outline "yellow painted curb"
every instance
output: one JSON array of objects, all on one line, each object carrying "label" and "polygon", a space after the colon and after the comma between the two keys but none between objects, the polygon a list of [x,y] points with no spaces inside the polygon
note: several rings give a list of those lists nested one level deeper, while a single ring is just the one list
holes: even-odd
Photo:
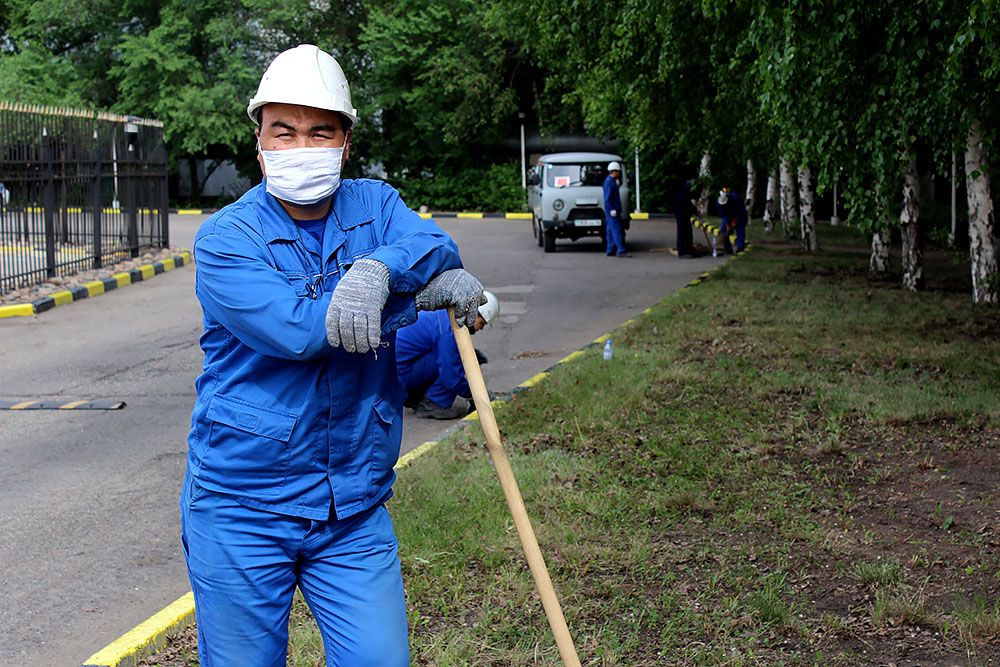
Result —
[{"label": "yellow painted curb", "polygon": [[439,441],[427,441],[402,456],[398,459],[394,469],[398,470],[407,466],[419,457],[436,447],[439,443]]},{"label": "yellow painted curb", "polygon": [[65,290],[60,291],[48,295],[53,299],[57,305],[64,305],[73,301],[73,297],[72,292]]},{"label": "yellow painted curb", "polygon": [[594,344],[601,344],[605,342],[607,340],[611,338],[611,334],[605,334],[598,338],[593,341]]},{"label": "yellow painted curb", "polygon": [[63,405],[58,408],[61,410],[68,410],[73,409],[88,402],[89,401],[83,400],[77,400],[79,401],[74,401]]},{"label": "yellow painted curb", "polygon": [[456,218],[465,219],[483,219],[483,213],[464,212],[460,212],[456,214]]},{"label": "yellow painted curb", "polygon": [[562,359],[558,362],[556,362],[560,364],[567,363],[577,358],[584,356],[584,352],[581,350],[577,350],[568,355]]},{"label": "yellow painted curb", "polygon": [[532,219],[532,213],[514,212],[509,212],[505,214],[505,218],[508,219],[528,220]]},{"label": "yellow painted curb", "polygon": [[178,212],[179,215],[201,215],[203,210],[199,209],[179,209]]},{"label": "yellow painted curb", "polygon": [[145,264],[138,267],[142,275],[144,280],[152,278],[155,274],[155,268],[150,264]]},{"label": "yellow painted curb", "polygon": [[649,220],[649,212],[633,212],[631,215],[631,219],[636,220]]},{"label": "yellow painted curb", "polygon": [[173,258],[166,258],[161,261],[164,271],[169,271],[174,270],[175,266],[175,262]]},{"label": "yellow painted curb", "polygon": [[131,274],[123,272],[112,275],[112,277],[117,281],[118,287],[122,287],[127,286],[131,284]]},{"label": "yellow painted curb", "polygon": [[133,667],[141,659],[152,654],[165,643],[166,637],[193,623],[194,619],[194,602],[193,593],[189,592],[153,616],[93,655],[84,663],[83,667]]},{"label": "yellow painted curb", "polygon": [[192,256],[190,252],[185,250],[180,253],[180,256],[184,259],[185,265],[191,263],[193,260]]},{"label": "yellow painted curb", "polygon": [[27,316],[31,316],[36,315],[32,304],[28,303],[26,304],[17,304],[4,306],[0,306],[0,318]]},{"label": "yellow painted curb", "polygon": [[93,297],[105,293],[105,286],[103,282],[99,281],[92,281],[84,284],[84,286],[87,289],[89,297]]},{"label": "yellow painted curb", "polygon": [[417,213],[418,216],[423,219],[431,219],[432,215],[431,213]]},{"label": "yellow painted curb", "polygon": [[549,376],[548,372],[542,371],[544,372],[539,373],[518,385],[520,387],[527,388],[533,386],[537,384]]}]

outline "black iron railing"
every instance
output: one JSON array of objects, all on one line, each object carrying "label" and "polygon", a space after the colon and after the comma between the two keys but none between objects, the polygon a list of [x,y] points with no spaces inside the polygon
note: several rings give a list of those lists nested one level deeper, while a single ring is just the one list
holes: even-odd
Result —
[{"label": "black iron railing", "polygon": [[163,124],[159,121],[110,114],[0,102],[0,294],[54,277],[105,266],[141,254],[144,249],[169,245],[167,175],[167,157],[163,142]]}]

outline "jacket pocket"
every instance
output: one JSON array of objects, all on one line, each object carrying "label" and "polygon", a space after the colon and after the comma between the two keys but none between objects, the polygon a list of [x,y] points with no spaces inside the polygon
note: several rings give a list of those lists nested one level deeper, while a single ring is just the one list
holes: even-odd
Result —
[{"label": "jacket pocket", "polygon": [[372,430],[372,439],[371,482],[376,493],[385,491],[382,487],[390,483],[393,467],[398,459],[402,432],[402,399],[396,393],[381,397],[373,403]]},{"label": "jacket pocket", "polygon": [[212,399],[206,414],[211,423],[208,448],[201,467],[201,477],[212,481],[235,494],[253,497],[270,497],[279,495],[288,477],[290,464],[290,449],[288,444],[299,417],[293,414],[254,404],[230,396],[216,395]]}]

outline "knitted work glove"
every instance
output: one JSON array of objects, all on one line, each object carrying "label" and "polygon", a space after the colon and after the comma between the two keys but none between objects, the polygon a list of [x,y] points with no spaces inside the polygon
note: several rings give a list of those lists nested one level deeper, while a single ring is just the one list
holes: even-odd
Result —
[{"label": "knitted work glove", "polygon": [[478,306],[486,302],[481,283],[473,276],[463,269],[451,269],[443,272],[434,278],[422,289],[416,293],[415,301],[417,310],[436,310],[452,306],[455,310],[455,317],[457,324],[474,327],[478,313]]},{"label": "knitted work glove", "polygon": [[376,349],[380,343],[381,323],[381,313],[389,293],[389,269],[378,260],[362,259],[354,263],[335,287],[325,320],[328,342],[334,347],[342,347],[345,351],[365,353],[371,349]]}]

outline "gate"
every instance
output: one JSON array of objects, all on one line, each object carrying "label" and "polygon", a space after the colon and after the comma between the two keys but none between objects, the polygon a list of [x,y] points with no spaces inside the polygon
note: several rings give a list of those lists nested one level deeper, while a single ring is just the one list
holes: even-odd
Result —
[{"label": "gate", "polygon": [[0,102],[0,294],[54,277],[69,275],[82,270],[98,268],[140,255],[145,249],[169,245],[167,174],[167,156],[163,141],[163,124],[159,121],[104,113]]}]

